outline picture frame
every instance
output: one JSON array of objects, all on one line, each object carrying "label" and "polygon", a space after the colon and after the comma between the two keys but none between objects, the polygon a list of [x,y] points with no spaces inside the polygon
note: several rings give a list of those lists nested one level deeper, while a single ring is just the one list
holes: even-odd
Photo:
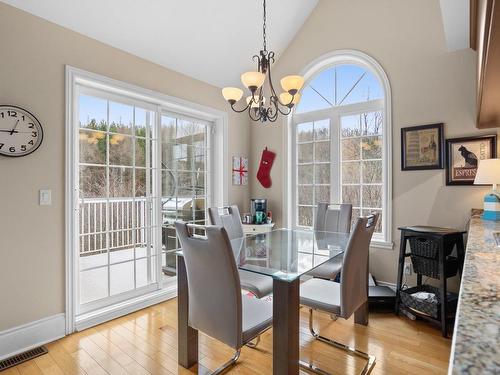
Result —
[{"label": "picture frame", "polygon": [[446,186],[461,185],[473,185],[476,172],[479,161],[484,159],[497,158],[497,138],[496,134],[484,135],[449,139],[446,140]]},{"label": "picture frame", "polygon": [[443,123],[437,123],[433,124],[423,125],[401,128],[401,170],[406,171],[444,169],[444,127]]},{"label": "picture frame", "polygon": [[248,185],[248,158],[241,156],[233,156],[232,165],[232,179],[233,185],[244,185],[242,186]]}]

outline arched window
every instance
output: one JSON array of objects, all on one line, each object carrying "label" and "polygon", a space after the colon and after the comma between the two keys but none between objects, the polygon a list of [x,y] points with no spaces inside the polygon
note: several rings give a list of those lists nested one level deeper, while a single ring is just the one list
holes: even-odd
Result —
[{"label": "arched window", "polygon": [[391,216],[391,172],[390,87],[386,76],[379,64],[368,56],[356,51],[339,51],[317,61],[305,72],[307,81],[302,93],[302,98],[291,119],[292,128],[289,143],[292,176],[289,180],[292,184],[290,204],[292,207],[290,219],[294,227],[309,228],[313,226],[314,210],[318,202],[349,203],[353,204],[353,222],[359,216],[375,212],[380,213],[382,218],[377,226],[373,242],[382,246],[390,246],[391,242],[390,220]]}]

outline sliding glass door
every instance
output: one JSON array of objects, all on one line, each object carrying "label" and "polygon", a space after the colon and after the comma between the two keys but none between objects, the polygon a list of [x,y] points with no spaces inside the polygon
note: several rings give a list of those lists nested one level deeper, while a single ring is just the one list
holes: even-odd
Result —
[{"label": "sliding glass door", "polygon": [[175,220],[182,220],[201,224],[205,224],[206,208],[210,201],[210,135],[211,123],[173,113],[164,112],[160,106],[138,101],[96,89],[81,86],[77,91],[78,139],[74,140],[78,147],[77,168],[78,190],[77,214],[78,230],[78,268],[76,316],[155,291],[176,280],[175,251],[179,248],[174,227]]}]

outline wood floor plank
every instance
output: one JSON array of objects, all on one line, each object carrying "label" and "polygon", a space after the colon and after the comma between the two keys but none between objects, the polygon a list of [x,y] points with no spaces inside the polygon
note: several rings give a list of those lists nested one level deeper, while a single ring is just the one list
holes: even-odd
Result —
[{"label": "wood floor plank", "polygon": [[[27,362],[2,373],[6,375],[36,374],[49,375],[99,375],[103,374],[164,375],[193,375],[216,369],[233,355],[234,350],[201,333],[199,339],[200,367],[196,366],[190,369],[185,369],[177,365],[177,301],[173,299],[69,336],[47,345],[49,354]],[[390,313],[376,312],[370,314],[370,324],[366,326],[355,325],[352,319],[333,321],[328,314],[314,313],[314,327],[326,336],[376,355],[377,362],[372,374],[377,375],[408,374],[413,375],[446,374],[450,350],[451,340],[442,338],[439,330],[427,322],[410,320]],[[364,361],[348,355],[342,351],[314,339],[308,331],[308,310],[300,309],[300,355],[302,360],[309,360],[335,375],[346,375],[359,373]],[[268,330],[261,337],[261,341],[257,349],[243,347],[238,364],[227,373],[246,375],[272,375],[272,330]],[[301,370],[301,374],[308,373]]]}]

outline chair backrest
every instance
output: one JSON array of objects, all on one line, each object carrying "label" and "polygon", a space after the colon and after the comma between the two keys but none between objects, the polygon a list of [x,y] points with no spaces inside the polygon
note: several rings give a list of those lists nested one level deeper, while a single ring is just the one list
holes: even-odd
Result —
[{"label": "chair backrest", "polygon": [[236,349],[241,348],[242,338],[242,301],[240,280],[230,241],[224,228],[213,226],[206,226],[206,238],[191,235],[188,224],[176,221],[175,225],[182,250],[186,267],[188,290],[189,322],[191,326],[224,343]]},{"label": "chair backrest", "polygon": [[368,301],[368,289],[369,255],[369,247],[374,230],[380,214],[374,214],[366,217],[359,217],[355,224],[344,254],[341,275],[341,294],[340,298],[341,308],[341,316],[347,319],[362,305]]},{"label": "chair backrest", "polygon": [[338,204],[318,203],[317,206],[314,226],[314,230],[319,231],[350,233],[351,228],[352,208],[352,204],[345,204],[347,203]]},{"label": "chair backrest", "polygon": [[225,228],[230,240],[244,237],[241,219],[238,207],[236,205],[232,205],[227,207],[211,207],[208,209],[210,220],[213,225],[219,226]]}]

